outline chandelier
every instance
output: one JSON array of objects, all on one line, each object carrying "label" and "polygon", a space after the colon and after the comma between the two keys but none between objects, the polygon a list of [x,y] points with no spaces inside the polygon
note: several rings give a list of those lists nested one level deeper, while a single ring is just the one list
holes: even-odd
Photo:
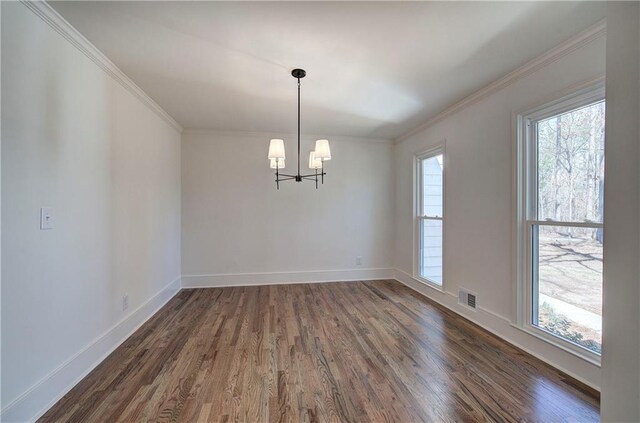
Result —
[{"label": "chandelier", "polygon": [[324,139],[317,140],[315,144],[315,150],[310,152],[309,159],[309,168],[315,172],[311,174],[301,174],[300,169],[300,88],[300,79],[306,77],[306,71],[299,69],[294,69],[290,74],[297,79],[298,95],[298,127],[297,136],[298,140],[297,161],[297,174],[293,175],[289,174],[280,173],[280,169],[284,169],[285,165],[285,157],[284,140],[280,139],[271,139],[269,148],[268,157],[270,164],[270,168],[275,169],[275,181],[278,190],[280,182],[291,180],[298,182],[305,180],[315,181],[315,185],[317,190],[319,180],[323,185],[324,179],[324,162],[331,159],[331,155],[328,140]]}]

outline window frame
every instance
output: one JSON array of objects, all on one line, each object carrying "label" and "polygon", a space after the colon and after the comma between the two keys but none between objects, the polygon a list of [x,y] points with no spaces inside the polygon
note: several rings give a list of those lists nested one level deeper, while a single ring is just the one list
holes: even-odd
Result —
[{"label": "window frame", "polygon": [[536,252],[534,248],[534,227],[549,226],[604,228],[604,223],[570,222],[547,220],[538,220],[537,181],[537,136],[535,122],[601,101],[606,101],[604,81],[600,78],[594,82],[586,83],[555,99],[516,115],[516,146],[515,150],[516,166],[516,188],[515,192],[516,202],[515,236],[516,274],[515,306],[516,314],[513,325],[522,330],[559,348],[598,366],[601,362],[601,355],[550,332],[534,324],[534,315],[538,308],[537,299],[534,293]]},{"label": "window frame", "polygon": [[[414,241],[414,251],[413,278],[434,289],[444,292],[446,280],[445,269],[445,243],[446,199],[446,179],[445,175],[446,171],[446,140],[444,140],[426,150],[414,154],[414,229],[413,233]],[[442,282],[441,284],[420,275],[420,268],[422,263],[421,252],[422,224],[422,220],[437,220],[442,222]],[[423,207],[423,182],[422,161],[439,155],[442,155],[443,159],[442,182],[442,216],[432,216],[422,215]]]}]

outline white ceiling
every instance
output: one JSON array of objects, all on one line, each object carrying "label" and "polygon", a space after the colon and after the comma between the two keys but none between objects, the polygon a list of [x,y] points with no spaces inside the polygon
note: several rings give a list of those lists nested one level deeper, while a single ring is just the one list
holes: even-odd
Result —
[{"label": "white ceiling", "polygon": [[261,132],[294,132],[296,125],[296,84],[289,71],[300,66],[309,73],[302,81],[302,129],[305,133],[384,138],[398,137],[447,107],[605,17],[605,4],[598,2],[577,3],[563,2],[298,2],[98,2],[52,2],[53,7],[105,54],[185,128]]}]

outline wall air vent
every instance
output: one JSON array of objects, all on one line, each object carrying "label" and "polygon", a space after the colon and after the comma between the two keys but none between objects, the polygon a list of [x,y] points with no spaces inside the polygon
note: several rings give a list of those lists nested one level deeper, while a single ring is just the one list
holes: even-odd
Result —
[{"label": "wall air vent", "polygon": [[477,298],[477,294],[471,292],[465,289],[459,288],[458,303],[466,307],[470,308],[474,310],[476,309]]}]

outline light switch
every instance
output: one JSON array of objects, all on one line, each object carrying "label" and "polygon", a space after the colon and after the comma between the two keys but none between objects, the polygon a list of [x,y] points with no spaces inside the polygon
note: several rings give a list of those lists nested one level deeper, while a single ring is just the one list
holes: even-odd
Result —
[{"label": "light switch", "polygon": [[53,216],[53,208],[51,207],[42,207],[41,210],[40,219],[41,217],[40,225],[40,229],[43,230],[53,229],[54,227]]}]

